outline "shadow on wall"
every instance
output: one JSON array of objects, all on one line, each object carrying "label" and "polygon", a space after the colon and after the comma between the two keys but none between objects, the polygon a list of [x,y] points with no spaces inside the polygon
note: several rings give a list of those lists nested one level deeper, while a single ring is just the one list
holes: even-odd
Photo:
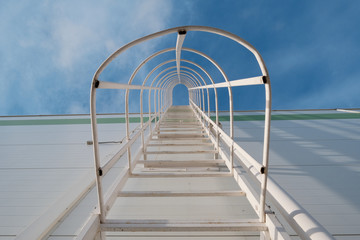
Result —
[{"label": "shadow on wall", "polygon": [[186,86],[182,84],[177,84],[173,89],[173,105],[189,105],[189,97],[188,90]]},{"label": "shadow on wall", "polygon": [[[360,126],[357,120],[332,119],[330,120],[308,120],[286,121],[272,121],[270,152],[270,176],[285,189],[292,192],[294,198],[301,204],[306,205],[310,208],[315,206],[317,197],[322,203],[326,203],[328,207],[335,207],[341,205],[350,205],[356,212],[360,211],[359,200],[360,202],[359,186],[354,184],[360,182],[359,168],[360,158],[359,160]],[[235,131],[236,136],[235,141],[247,151],[256,159],[261,159],[262,153],[259,149],[262,149],[262,132],[263,130],[258,122],[241,122],[243,128],[238,127]],[[343,216],[338,219],[334,217],[335,213],[330,221],[345,224],[352,224],[351,216]],[[316,216],[320,222],[322,217],[327,216],[326,222],[329,222],[330,213],[320,215],[317,207],[317,212]]]}]

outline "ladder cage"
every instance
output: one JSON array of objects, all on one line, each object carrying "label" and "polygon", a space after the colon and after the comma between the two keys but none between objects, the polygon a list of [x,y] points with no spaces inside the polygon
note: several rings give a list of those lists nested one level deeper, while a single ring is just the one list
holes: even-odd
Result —
[{"label": "ladder cage", "polygon": [[[183,26],[157,32],[128,43],[117,50],[104,61],[94,75],[91,87],[90,108],[98,207],[92,222],[98,228],[96,238],[105,239],[105,232],[188,232],[231,231],[248,233],[256,231],[262,239],[291,239],[277,219],[266,205],[267,193],[269,148],[271,109],[271,87],[269,75],[265,64],[259,52],[250,44],[234,34],[215,28],[199,26]],[[246,219],[209,221],[199,220],[190,221],[145,219],[131,220],[108,218],[108,214],[113,215],[112,208],[119,197],[207,197],[211,196],[245,196],[255,213],[256,218]],[[265,97],[265,115],[263,140],[262,159],[257,161],[234,141],[234,97],[232,93],[233,87],[263,85]],[[259,65],[262,75],[249,78],[230,80],[219,64],[209,56],[195,49],[183,47],[187,35],[197,31],[219,35],[234,41],[251,52]],[[125,115],[126,137],[118,152],[104,162],[100,160],[96,112],[96,92],[100,89],[117,89],[125,91]],[[171,178],[230,177],[236,182],[241,191],[206,191],[192,192],[146,191],[130,192],[122,189],[130,178]],[[175,33],[177,37],[173,48],[168,48],[154,53],[141,62],[135,69],[127,83],[117,83],[100,80],[100,75],[113,59],[137,44],[159,37]],[[131,132],[129,113],[129,91],[140,91],[140,114],[140,126]],[[175,58],[161,62],[148,73],[141,84],[132,84],[136,75],[149,61],[169,52],[174,52]],[[173,88],[180,83],[188,88],[189,107],[173,106]],[[221,82],[216,82],[205,67],[189,59],[180,58],[183,51],[195,54],[217,70],[223,78]],[[124,155],[128,165],[118,173],[110,187],[103,187],[103,179]],[[219,119],[219,101],[229,101],[229,135],[222,128]],[[285,217],[301,238],[308,239],[311,234],[300,220]],[[309,227],[316,227],[323,236],[331,236],[313,220]],[[219,98],[217,89],[227,88],[228,99]],[[139,167],[146,168],[148,172],[138,172]],[[286,209],[280,213],[286,215],[288,210]],[[146,103],[148,111],[143,111]],[[283,210],[282,203],[277,205]],[[204,156],[204,160],[195,156]],[[249,185],[249,180],[256,183]],[[272,193],[272,198],[279,202]]]}]

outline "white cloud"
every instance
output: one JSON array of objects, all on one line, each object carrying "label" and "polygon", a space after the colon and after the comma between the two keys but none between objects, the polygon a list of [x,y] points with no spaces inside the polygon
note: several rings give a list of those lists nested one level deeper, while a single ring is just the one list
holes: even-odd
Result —
[{"label": "white cloud", "polygon": [[68,109],[68,113],[71,114],[82,114],[89,113],[89,108],[78,102],[75,102],[71,103],[71,104]]},{"label": "white cloud", "polygon": [[86,26],[66,19],[55,23],[53,35],[52,37],[55,44],[54,49],[55,53],[53,57],[57,66],[58,66],[64,69],[72,69],[78,63],[82,61],[82,57],[86,56],[88,51],[92,50],[87,47],[84,43],[88,43],[88,40],[92,38],[94,33]]},{"label": "white cloud", "polygon": [[[0,38],[0,44],[7,47],[1,49],[1,66],[3,83],[0,92],[0,115],[17,114],[68,113],[78,111],[84,111],[89,103],[88,96],[91,78],[99,64],[112,52],[126,43],[137,38],[168,27],[168,19],[172,11],[172,2],[167,0],[127,1],[66,1],[46,1],[35,4],[31,4],[26,1],[17,1],[2,5],[0,30],[3,34]],[[144,57],[147,51],[151,52],[151,45],[137,49],[135,56]],[[134,62],[134,56],[128,56],[125,62]],[[116,101],[123,101],[123,98],[116,97]],[[15,94],[21,92],[21,95]]]},{"label": "white cloud", "polygon": [[167,22],[167,19],[169,19],[172,7],[171,5],[171,1],[165,0],[152,0],[148,1],[135,1],[138,7],[136,12],[131,13],[135,15],[134,17],[129,19],[131,22],[133,27],[138,29],[140,33],[144,34],[145,33],[150,33],[158,31],[164,28]]}]

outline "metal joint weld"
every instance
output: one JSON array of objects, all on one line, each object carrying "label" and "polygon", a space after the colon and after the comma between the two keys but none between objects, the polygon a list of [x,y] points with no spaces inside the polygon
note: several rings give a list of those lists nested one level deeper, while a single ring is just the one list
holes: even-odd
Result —
[{"label": "metal joint weld", "polygon": [[96,79],[95,79],[93,83],[95,88],[98,88],[100,84],[100,81]]},{"label": "metal joint weld", "polygon": [[184,35],[188,32],[184,29],[182,29],[178,31],[178,34],[180,35]]}]

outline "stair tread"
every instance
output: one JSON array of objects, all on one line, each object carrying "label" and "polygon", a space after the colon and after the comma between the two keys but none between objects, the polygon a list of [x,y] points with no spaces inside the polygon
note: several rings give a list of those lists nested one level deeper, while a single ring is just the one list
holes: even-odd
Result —
[{"label": "stair tread", "polygon": [[197,196],[197,197],[218,196],[243,196],[246,194],[242,191],[238,190],[234,190],[230,191],[195,191],[197,192],[191,191],[159,191],[123,191],[118,194],[118,197],[192,197]]}]

